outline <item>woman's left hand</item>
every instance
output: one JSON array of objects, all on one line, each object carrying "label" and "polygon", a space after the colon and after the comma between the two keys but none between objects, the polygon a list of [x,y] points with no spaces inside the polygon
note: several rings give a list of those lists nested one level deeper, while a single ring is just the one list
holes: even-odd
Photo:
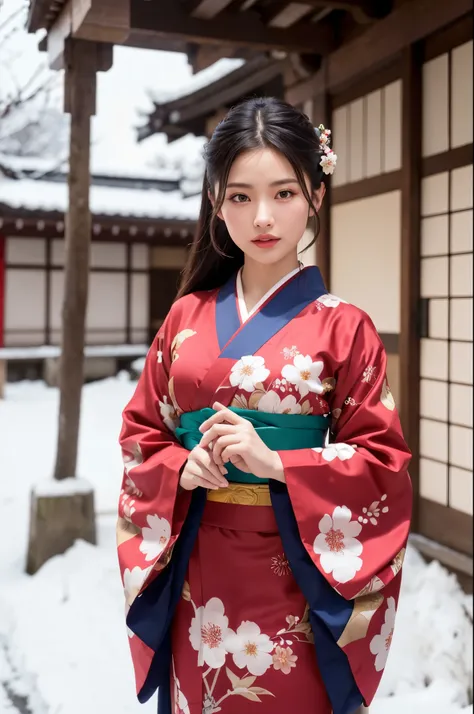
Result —
[{"label": "woman's left hand", "polygon": [[200,444],[201,448],[211,448],[214,461],[219,467],[230,461],[239,470],[253,474],[260,479],[273,479],[284,482],[284,472],[281,460],[277,452],[268,448],[258,435],[251,423],[217,402],[212,406],[216,413],[201,425],[200,430],[203,434]]}]

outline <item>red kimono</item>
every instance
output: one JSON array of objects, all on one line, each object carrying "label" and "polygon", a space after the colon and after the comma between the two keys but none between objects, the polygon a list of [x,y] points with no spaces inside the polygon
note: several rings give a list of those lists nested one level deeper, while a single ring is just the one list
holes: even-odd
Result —
[{"label": "red kimono", "polygon": [[[118,552],[126,599],[129,639],[140,701],[146,701],[159,686],[160,714],[222,714],[304,712],[308,714],[349,714],[373,699],[385,666],[392,638],[411,511],[411,484],[406,470],[410,459],[386,376],[386,352],[368,315],[326,292],[317,267],[293,272],[274,287],[247,316],[238,275],[220,289],[187,295],[174,304],[151,347],[135,393],[126,408],[120,440],[124,458],[124,475],[119,507]],[[210,408],[216,399],[231,408],[255,411],[256,415],[285,414],[326,417],[331,428],[315,447],[279,451],[287,484],[232,483],[219,491],[181,492],[179,478],[189,452],[174,435],[183,414]]]}]

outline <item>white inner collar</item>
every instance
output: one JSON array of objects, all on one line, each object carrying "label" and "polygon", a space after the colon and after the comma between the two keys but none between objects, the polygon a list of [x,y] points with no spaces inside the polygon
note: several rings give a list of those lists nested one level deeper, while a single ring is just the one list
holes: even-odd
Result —
[{"label": "white inner collar", "polygon": [[238,271],[236,283],[237,296],[238,306],[242,324],[246,322],[262,305],[264,302],[286,282],[298,273],[304,267],[301,263],[297,268],[293,270],[278,281],[254,306],[250,311],[247,308],[244,297],[242,281],[242,268]]}]

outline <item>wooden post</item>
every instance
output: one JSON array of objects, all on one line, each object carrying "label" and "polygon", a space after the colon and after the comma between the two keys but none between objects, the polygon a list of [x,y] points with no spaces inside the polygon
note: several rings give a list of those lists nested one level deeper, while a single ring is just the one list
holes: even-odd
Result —
[{"label": "wooden post", "polygon": [[[321,271],[326,287],[330,291],[331,252],[330,237],[331,193],[331,182],[330,177],[325,177],[330,179],[326,181],[326,194],[319,214],[320,224],[320,233],[316,245],[316,250],[317,264]],[[322,123],[327,128],[331,129],[331,115],[330,98],[328,92],[324,91],[316,96],[313,101],[313,123],[317,126]],[[325,72],[326,63],[323,62],[322,70]],[[337,154],[337,145],[334,150]]]},{"label": "wooden post", "polygon": [[401,267],[401,321],[400,344],[400,416],[405,436],[413,455],[410,471],[414,493],[414,502],[412,527],[416,532],[418,521],[419,481],[420,379],[420,341],[419,326],[421,249],[420,244],[421,181],[422,95],[422,59],[419,45],[413,45],[404,51],[403,62],[402,166]]},{"label": "wooden post", "polygon": [[[5,301],[5,237],[0,233],[0,349],[4,344],[4,323]],[[0,359],[0,399],[3,399],[4,395],[4,389],[6,381],[6,362]]]},{"label": "wooden post", "polygon": [[95,44],[76,40],[70,40],[66,57],[65,92],[66,110],[71,116],[68,188],[69,192],[68,209],[65,222],[65,241],[64,298],[62,312],[62,337],[59,370],[60,404],[56,463],[54,473],[56,480],[76,476],[76,471],[81,393],[83,382],[83,358],[85,323],[88,292],[89,260],[91,229],[91,217],[89,203],[90,169],[90,120],[95,111],[96,77],[96,67]]},{"label": "wooden post", "polygon": [[27,572],[33,574],[52,556],[63,552],[79,538],[95,543],[96,537],[93,489],[88,483],[75,478],[76,472],[84,355],[85,325],[88,291],[91,218],[89,203],[90,175],[90,119],[95,112],[96,72],[100,69],[108,69],[112,62],[111,47],[69,38],[65,42],[65,110],[71,114],[68,190],[69,198],[65,224],[65,247],[64,294],[62,314],[62,338],[59,371],[60,405],[56,463],[53,482],[33,489],[31,496],[31,509]]}]

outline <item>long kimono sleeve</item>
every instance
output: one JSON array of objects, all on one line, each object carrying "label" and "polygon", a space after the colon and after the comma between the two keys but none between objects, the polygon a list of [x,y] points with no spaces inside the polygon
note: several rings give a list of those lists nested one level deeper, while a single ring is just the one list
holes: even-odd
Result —
[{"label": "long kimono sleeve", "polygon": [[144,368],[133,396],[123,411],[123,424],[119,440],[122,450],[124,465],[123,482],[120,496],[117,534],[118,554],[128,609],[140,591],[150,584],[169,561],[174,544],[179,534],[187,511],[188,493],[179,493],[180,472],[190,453],[175,439],[174,432],[178,419],[177,405],[174,404],[173,385],[169,378],[171,351],[170,320],[167,319],[154,340],[147,355]]},{"label": "long kimono sleeve", "polygon": [[[313,562],[334,589],[348,600],[364,593],[378,591],[387,586],[399,572],[400,561],[408,536],[411,516],[412,492],[407,469],[411,456],[403,437],[397,411],[387,383],[386,371],[387,359],[383,345],[370,319],[365,313],[358,312],[358,321],[339,364],[334,369],[336,384],[330,403],[333,419],[333,435],[323,448],[280,452],[289,494],[302,541]],[[340,335],[350,333],[350,323],[339,325],[338,342],[347,340]]]}]

